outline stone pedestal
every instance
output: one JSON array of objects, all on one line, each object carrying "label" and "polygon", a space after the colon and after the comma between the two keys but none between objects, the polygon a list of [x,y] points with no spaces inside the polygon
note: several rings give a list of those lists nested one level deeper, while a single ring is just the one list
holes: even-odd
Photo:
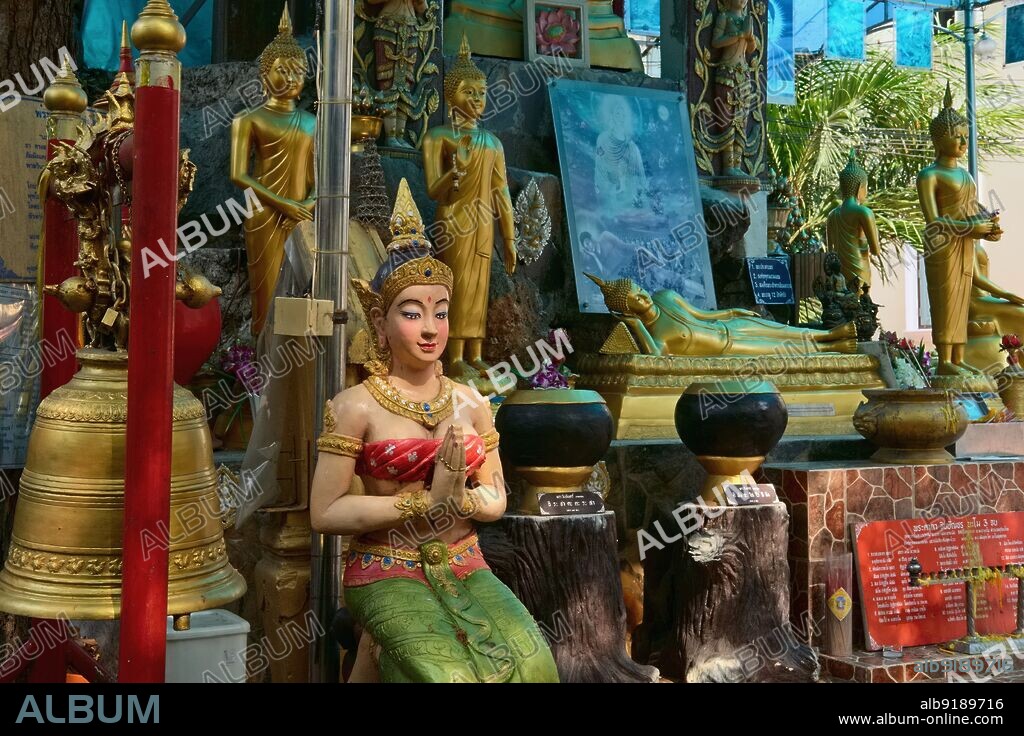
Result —
[{"label": "stone pedestal", "polygon": [[[792,585],[792,619],[795,624],[809,614],[817,632],[821,632],[825,609],[825,557],[831,552],[853,551],[850,525],[859,522],[959,516],[1024,510],[1024,462],[959,462],[949,465],[902,465],[882,466],[865,462],[768,463],[762,468],[763,480],[774,484],[791,517],[788,548]],[[862,648],[864,642],[858,589],[854,587],[854,649]],[[812,644],[821,645],[821,633],[812,636]]]},{"label": "stone pedestal", "polygon": [[614,513],[605,512],[600,514],[546,517],[508,514],[497,523],[480,527],[479,533],[482,550],[495,575],[507,585],[536,619],[550,644],[562,682],[654,682],[657,678],[657,669],[636,663],[628,657],[625,646],[626,618],[617,554]]},{"label": "stone pedestal", "polygon": [[660,548],[649,550],[645,562],[645,618],[634,637],[634,656],[658,667],[664,676],[692,682],[721,682],[808,681],[817,677],[818,665],[813,652],[801,642],[790,626],[789,571],[786,561],[788,514],[783,503],[758,506],[717,508],[714,516],[691,503],[680,507],[677,519],[704,519],[698,528],[691,530],[663,518],[657,531],[665,530]]}]

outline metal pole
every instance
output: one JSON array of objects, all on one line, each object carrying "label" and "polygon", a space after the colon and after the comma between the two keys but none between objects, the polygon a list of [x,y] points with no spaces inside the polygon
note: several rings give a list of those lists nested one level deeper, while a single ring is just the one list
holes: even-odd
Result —
[{"label": "metal pole", "polygon": [[[343,388],[346,362],[344,327],[347,311],[351,114],[354,8],[353,0],[324,0],[323,26],[320,30],[317,141],[317,202],[315,212],[316,246],[313,280],[313,298],[333,300],[335,306],[334,329],[325,350],[317,357],[316,406],[320,407]],[[341,537],[313,533],[311,544],[311,608],[327,633],[318,640],[310,658],[310,682],[337,682],[339,678],[339,650],[330,633],[333,618],[341,603]]]},{"label": "metal pole", "polygon": [[978,137],[976,107],[977,103],[976,93],[975,48],[975,37],[974,18],[975,0],[963,0],[963,9],[965,25],[964,43],[965,47],[965,69],[967,88],[967,117],[969,126],[968,170],[977,183],[979,173],[978,164]]}]

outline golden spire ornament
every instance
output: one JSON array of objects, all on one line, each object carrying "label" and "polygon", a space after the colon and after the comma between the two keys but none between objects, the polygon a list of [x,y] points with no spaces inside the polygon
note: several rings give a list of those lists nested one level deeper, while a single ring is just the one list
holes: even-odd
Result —
[{"label": "golden spire ornament", "polygon": [[131,41],[141,51],[164,51],[176,53],[184,47],[186,42],[185,30],[167,0],[149,0],[131,29]]}]

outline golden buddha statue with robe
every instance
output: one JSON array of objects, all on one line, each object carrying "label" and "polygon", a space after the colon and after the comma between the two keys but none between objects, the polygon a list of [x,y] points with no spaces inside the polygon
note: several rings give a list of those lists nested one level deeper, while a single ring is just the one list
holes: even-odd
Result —
[{"label": "golden buddha statue with robe", "polygon": [[846,281],[847,288],[853,290],[854,279],[859,280],[859,284],[870,286],[872,282],[871,255],[878,256],[880,252],[879,238],[874,216],[872,210],[863,204],[867,195],[868,174],[857,162],[855,151],[851,151],[848,165],[840,174],[840,190],[843,200],[842,204],[831,211],[827,220],[826,236],[828,248],[837,254],[841,263],[842,274]]},{"label": "golden buddha statue with robe", "polygon": [[[285,242],[298,222],[311,220],[316,197],[314,187],[314,149],[315,115],[296,109],[296,101],[303,90],[307,68],[305,53],[293,37],[287,5],[283,12],[277,36],[259,56],[260,77],[269,100],[258,109],[242,113],[234,119],[231,134],[231,180],[238,187],[252,190],[264,208],[247,219],[244,225],[252,306],[252,334],[257,337],[264,326],[274,295],[279,272],[283,263]],[[250,172],[250,158],[254,164]]]},{"label": "golden buddha statue with robe", "polygon": [[974,281],[976,238],[998,241],[1002,234],[997,218],[987,213],[977,200],[977,188],[973,177],[957,163],[967,151],[969,130],[968,121],[953,108],[951,91],[947,85],[943,108],[930,125],[930,132],[936,151],[936,161],[921,171],[918,177],[919,200],[926,223],[924,257],[933,335],[939,358],[937,376],[963,379],[978,376],[980,371],[965,361],[969,315]]},{"label": "golden buddha statue with robe", "polygon": [[990,279],[989,255],[979,242],[975,248],[975,263],[970,307],[966,356],[968,363],[991,375],[996,375],[1006,368],[1006,353],[1000,349],[1002,335],[1013,334],[1024,337],[1024,298],[1004,289]]},{"label": "golden buddha statue with robe", "polygon": [[504,266],[509,275],[515,271],[516,261],[514,214],[508,186],[503,146],[498,138],[477,125],[485,109],[487,88],[485,75],[472,61],[468,41],[464,38],[458,59],[444,77],[444,93],[451,117],[450,124],[429,129],[422,142],[424,169],[428,195],[438,203],[436,214],[438,233],[435,239],[438,256],[454,273],[448,352],[449,375],[456,380],[479,379],[490,367],[482,360],[482,348],[485,335],[492,253],[494,246],[494,218],[498,219],[504,244]]}]

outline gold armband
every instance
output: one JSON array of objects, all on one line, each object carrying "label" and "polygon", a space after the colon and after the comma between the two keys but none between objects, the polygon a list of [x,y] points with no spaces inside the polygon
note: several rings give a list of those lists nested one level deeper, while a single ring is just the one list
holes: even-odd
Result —
[{"label": "gold armband", "polygon": [[498,448],[499,444],[499,434],[496,429],[491,429],[480,436],[483,440],[486,452],[490,452]]},{"label": "gold armband", "polygon": [[425,516],[430,507],[429,499],[425,490],[410,492],[399,494],[396,498],[394,506],[400,511],[400,519],[405,520],[412,519]]},{"label": "gold armband", "polygon": [[325,433],[320,436],[317,441],[317,447],[319,451],[358,459],[361,454],[363,447],[363,443],[360,439],[332,433]]},{"label": "gold armband", "polygon": [[324,409],[323,424],[323,432],[317,440],[317,447],[319,451],[358,459],[363,449],[363,443],[361,439],[335,433],[336,422],[330,401],[326,401]]}]

